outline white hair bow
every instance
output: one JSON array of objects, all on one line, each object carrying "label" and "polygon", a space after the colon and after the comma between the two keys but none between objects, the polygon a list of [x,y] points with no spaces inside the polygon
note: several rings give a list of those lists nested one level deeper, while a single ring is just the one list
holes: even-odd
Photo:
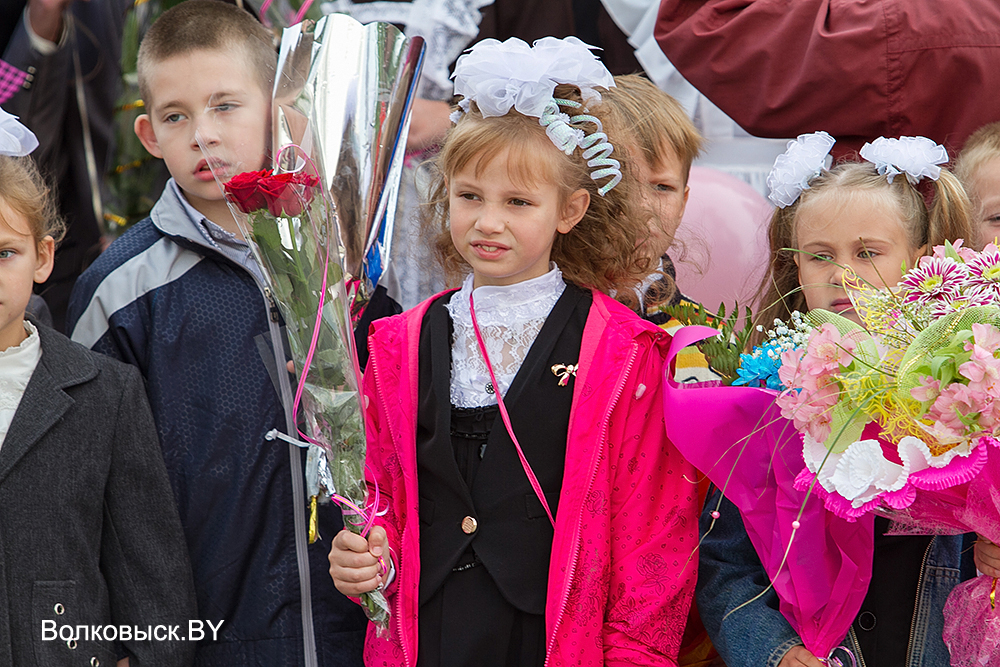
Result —
[{"label": "white hair bow", "polygon": [[835,141],[827,132],[820,131],[813,133],[800,135],[794,140],[789,142],[785,152],[777,157],[773,167],[767,178],[769,193],[768,198],[776,207],[784,208],[795,202],[804,190],[809,188],[809,181],[819,175],[826,165],[826,160]]},{"label": "white hair bow", "polygon": [[37,148],[39,143],[36,137],[29,129],[19,122],[17,117],[0,108],[0,155],[14,156],[18,157],[27,155]]},{"label": "white hair bow", "polygon": [[503,42],[493,39],[487,39],[479,42],[457,60],[454,74],[455,94],[474,101],[484,117],[503,116],[513,108],[526,116],[541,117],[558,84],[572,84],[579,87],[585,101],[600,101],[601,97],[595,87],[615,87],[613,76],[593,53],[590,46],[573,36],[562,39],[546,37],[534,42],[533,47],[518,38],[510,38]]},{"label": "white hair bow", "polygon": [[[600,102],[601,96],[597,89],[615,87],[614,77],[592,52],[592,48],[574,36],[561,39],[546,37],[536,41],[530,47],[520,39],[510,38],[502,43],[492,38],[478,43],[458,59],[453,76],[456,94],[464,97],[450,118],[457,123],[475,101],[483,117],[505,116],[512,108],[524,115],[538,118],[555,147],[569,156],[579,147],[591,170],[593,180],[612,178],[597,190],[602,197],[622,180],[620,162],[611,157],[613,148],[599,119],[584,112],[573,117],[559,111],[560,106],[581,107],[577,102],[554,99],[555,87],[560,84],[570,84],[578,87],[585,102]],[[576,125],[582,123],[594,124],[597,130],[588,134]]]},{"label": "white hair bow", "polygon": [[924,176],[936,181],[940,177],[941,165],[947,163],[949,158],[946,149],[928,138],[920,136],[905,136],[897,138],[880,137],[874,141],[863,146],[860,152],[861,157],[875,164],[879,174],[884,175],[891,184],[895,176],[904,172],[910,184],[916,185]]}]

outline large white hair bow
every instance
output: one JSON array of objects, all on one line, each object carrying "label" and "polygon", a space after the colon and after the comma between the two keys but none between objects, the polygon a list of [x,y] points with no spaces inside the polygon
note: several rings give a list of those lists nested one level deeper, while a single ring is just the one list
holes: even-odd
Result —
[{"label": "large white hair bow", "polygon": [[767,178],[769,193],[768,198],[777,207],[784,208],[795,202],[803,191],[809,188],[808,182],[821,173],[826,165],[826,159],[835,141],[827,132],[820,131],[813,133],[800,135],[794,140],[789,142],[785,152],[777,157],[773,167]]},{"label": "large white hair bow", "polygon": [[866,143],[860,151],[860,156],[876,165],[879,174],[884,175],[891,184],[895,176],[904,172],[910,184],[916,185],[924,176],[936,181],[940,177],[941,165],[947,163],[949,158],[946,149],[928,138],[920,136],[905,136],[898,138],[881,137],[870,143]]},{"label": "large white hair bow", "polygon": [[10,114],[0,108],[0,155],[15,156],[24,156],[29,154],[38,147],[39,143],[35,135],[26,127],[18,121],[17,117]]},{"label": "large white hair bow", "polygon": [[454,74],[455,94],[474,101],[484,117],[504,116],[513,108],[524,115],[541,118],[558,84],[572,84],[579,87],[585,101],[601,101],[596,87],[610,88],[615,86],[613,76],[593,53],[590,46],[573,36],[562,39],[546,37],[534,42],[533,47],[518,38],[510,38],[503,42],[493,39],[487,39],[479,42],[457,60]]}]

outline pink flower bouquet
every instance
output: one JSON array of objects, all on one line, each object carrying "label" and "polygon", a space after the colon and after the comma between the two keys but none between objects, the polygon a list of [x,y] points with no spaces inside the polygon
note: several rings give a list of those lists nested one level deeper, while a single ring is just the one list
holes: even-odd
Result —
[{"label": "pink flower bouquet", "polygon": [[[787,388],[776,399],[782,415],[792,421],[803,436],[804,470],[796,477],[795,488],[818,492],[829,511],[851,522],[876,510],[894,520],[900,532],[952,534],[975,531],[995,542],[1000,536],[1000,401],[1000,249],[991,243],[980,253],[964,247],[960,241],[936,248],[933,257],[925,257],[892,289],[877,289],[848,274],[844,280],[864,327],[833,313],[814,311],[807,316],[815,327],[805,346],[783,352],[779,375]],[[969,641],[955,615],[982,619],[983,610],[968,593],[983,585],[957,588],[949,607],[953,664],[980,664],[966,661],[969,655],[979,655],[986,645],[994,660],[1000,660],[997,634],[988,631],[981,641]]]}]

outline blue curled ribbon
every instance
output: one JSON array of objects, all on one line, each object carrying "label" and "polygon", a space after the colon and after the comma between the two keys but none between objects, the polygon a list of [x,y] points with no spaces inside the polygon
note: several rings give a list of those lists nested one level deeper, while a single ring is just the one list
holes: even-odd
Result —
[{"label": "blue curled ribbon", "polygon": [[[571,117],[559,111],[559,105],[574,108],[581,108],[581,104],[571,100],[553,98],[546,107],[539,121],[542,126],[546,128],[546,134],[558,149],[569,156],[576,147],[583,149],[582,156],[587,162],[588,167],[595,170],[590,175],[596,181],[609,176],[613,179],[599,188],[598,193],[603,197],[622,180],[621,163],[610,157],[614,149],[603,129],[601,121],[594,116],[583,114]],[[576,123],[592,122],[598,130],[587,135],[582,129],[573,127]]]}]

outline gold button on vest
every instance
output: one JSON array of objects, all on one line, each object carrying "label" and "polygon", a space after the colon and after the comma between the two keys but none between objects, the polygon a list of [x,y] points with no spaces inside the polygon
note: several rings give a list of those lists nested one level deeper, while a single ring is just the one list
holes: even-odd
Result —
[{"label": "gold button on vest", "polygon": [[475,532],[478,527],[478,523],[476,519],[470,516],[466,516],[462,521],[461,526],[463,532],[467,534],[471,534]]}]

